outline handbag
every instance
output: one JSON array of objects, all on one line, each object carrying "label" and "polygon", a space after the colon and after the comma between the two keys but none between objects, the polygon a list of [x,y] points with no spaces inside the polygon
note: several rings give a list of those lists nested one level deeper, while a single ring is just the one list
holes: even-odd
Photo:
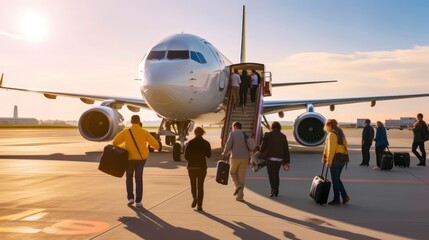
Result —
[{"label": "handbag", "polygon": [[334,161],[335,159],[339,164],[344,165],[348,164],[349,160],[349,156],[348,154],[340,153],[336,153],[334,157]]}]

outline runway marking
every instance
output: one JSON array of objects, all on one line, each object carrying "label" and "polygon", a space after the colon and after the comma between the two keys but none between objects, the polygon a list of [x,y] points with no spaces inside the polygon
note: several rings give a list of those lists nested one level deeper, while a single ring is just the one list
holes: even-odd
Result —
[{"label": "runway marking", "polygon": [[[418,184],[426,184],[426,183],[422,181],[412,180],[393,180],[389,179],[385,180],[381,179],[340,179],[344,182],[348,182],[365,183],[399,183]],[[280,177],[281,180],[303,181],[312,181],[313,179],[314,178],[294,177]],[[259,180],[263,179],[267,181],[268,177],[250,176],[252,177],[245,177],[248,179]]]},{"label": "runway marking", "polygon": [[29,216],[40,212],[45,211],[45,209],[41,209],[35,208],[37,209],[33,209],[18,213],[10,215],[2,216],[0,216],[0,220],[7,220],[11,221],[18,220],[27,216]]},{"label": "runway marking", "polygon": [[27,217],[21,220],[26,221],[35,221],[39,220],[48,214],[49,213],[38,213]]}]

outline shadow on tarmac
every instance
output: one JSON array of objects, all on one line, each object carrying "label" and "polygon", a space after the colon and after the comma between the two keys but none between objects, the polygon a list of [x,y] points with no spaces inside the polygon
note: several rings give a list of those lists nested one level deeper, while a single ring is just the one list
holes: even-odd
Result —
[{"label": "shadow on tarmac", "polygon": [[175,236],[181,239],[216,239],[200,231],[196,230],[192,230],[173,226],[149,211],[143,208],[137,208],[133,206],[129,206],[137,213],[137,217],[121,217],[117,220],[121,222],[125,225],[125,229],[140,237],[142,239],[151,239],[155,240],[164,239],[171,239],[172,236]]},{"label": "shadow on tarmac", "polygon": [[[374,240],[379,238],[374,238],[369,236],[344,230],[339,229],[332,225],[320,219],[314,218],[304,221],[296,219],[274,212],[268,210],[255,205],[249,202],[245,202],[249,207],[251,209],[258,212],[298,225],[303,226],[307,228],[317,232],[326,234],[330,236],[335,236],[341,238],[347,239]],[[289,231],[284,231],[284,236],[290,239],[297,239],[293,233]]]}]

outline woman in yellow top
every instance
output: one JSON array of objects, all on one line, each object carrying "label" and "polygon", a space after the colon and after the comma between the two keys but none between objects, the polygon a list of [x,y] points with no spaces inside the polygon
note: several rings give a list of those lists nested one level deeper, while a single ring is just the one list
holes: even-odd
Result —
[{"label": "woman in yellow top", "polygon": [[333,189],[334,193],[334,200],[327,204],[334,205],[340,205],[340,193],[342,197],[342,203],[345,204],[351,199],[348,195],[340,178],[342,170],[345,164],[346,163],[340,163],[335,157],[335,153],[340,153],[347,154],[347,142],[344,134],[342,130],[338,126],[338,122],[334,119],[328,119],[326,123],[326,129],[328,132],[325,142],[324,154],[323,155],[322,162],[327,164],[327,166],[330,170]]}]

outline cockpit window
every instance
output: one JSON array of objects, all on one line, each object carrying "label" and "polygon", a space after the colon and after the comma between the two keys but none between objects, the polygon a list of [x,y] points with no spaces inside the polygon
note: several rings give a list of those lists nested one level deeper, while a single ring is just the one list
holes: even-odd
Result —
[{"label": "cockpit window", "polygon": [[160,60],[164,58],[165,56],[166,51],[152,51],[148,54],[147,59],[148,60]]},{"label": "cockpit window", "polygon": [[189,59],[189,51],[169,51],[168,50],[167,57],[169,60],[182,59]]},{"label": "cockpit window", "polygon": [[201,53],[197,52],[191,51],[191,59],[199,63],[203,64],[207,63],[205,59]]},{"label": "cockpit window", "polygon": [[197,52],[197,54],[201,61],[201,63],[206,64],[204,63],[208,63],[207,62],[203,55],[199,52]]}]

